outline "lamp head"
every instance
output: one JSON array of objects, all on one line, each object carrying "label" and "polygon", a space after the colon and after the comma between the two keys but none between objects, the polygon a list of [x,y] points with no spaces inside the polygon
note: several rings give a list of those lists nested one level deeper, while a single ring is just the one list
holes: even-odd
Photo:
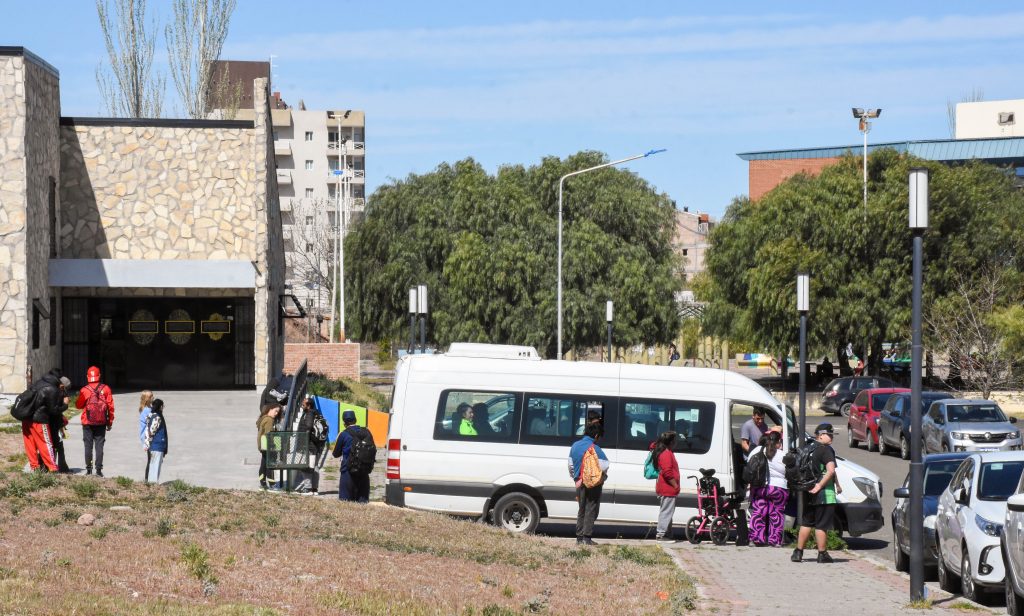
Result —
[{"label": "lamp head", "polygon": [[854,118],[862,118],[864,115],[864,109],[862,108],[858,108],[854,107],[853,109],[852,107],[852,113]]}]

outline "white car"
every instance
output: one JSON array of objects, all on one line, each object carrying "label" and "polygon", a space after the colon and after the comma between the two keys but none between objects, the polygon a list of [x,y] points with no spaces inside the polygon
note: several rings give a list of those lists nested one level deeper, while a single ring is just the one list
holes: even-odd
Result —
[{"label": "white car", "polygon": [[1001,546],[1005,572],[1005,589],[1007,613],[1013,616],[1024,616],[1024,475],[1022,475],[1015,492],[1007,501],[1007,510],[1001,540]]},{"label": "white car", "polygon": [[938,547],[938,575],[941,588],[952,593],[959,589],[965,598],[976,601],[983,590],[1002,589],[1004,582],[1004,566],[1000,551],[1000,540],[1007,509],[1007,499],[1016,490],[1024,468],[1024,452],[976,452],[967,457],[954,474],[949,486],[940,497],[935,521],[936,543]]}]

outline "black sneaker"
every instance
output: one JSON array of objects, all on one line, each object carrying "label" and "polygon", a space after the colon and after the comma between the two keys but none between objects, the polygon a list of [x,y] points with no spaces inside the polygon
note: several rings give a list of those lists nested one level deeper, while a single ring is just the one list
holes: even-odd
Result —
[{"label": "black sneaker", "polygon": [[96,474],[97,477],[104,477],[102,470],[98,469],[97,469],[95,474]]},{"label": "black sneaker", "polygon": [[584,545],[585,543],[585,539],[582,537],[577,537],[576,540],[576,544],[579,545]]},{"label": "black sneaker", "polygon": [[802,562],[803,556],[803,549],[794,549],[791,558],[791,562]]},{"label": "black sneaker", "polygon": [[584,537],[583,540],[584,545],[593,546],[598,545],[589,537]]},{"label": "black sneaker", "polygon": [[832,558],[827,551],[823,551],[818,553],[817,558],[817,563],[832,563],[834,562]]},{"label": "black sneaker", "polygon": [[93,470],[91,467],[87,467],[86,471],[86,475],[91,475],[93,474]]}]

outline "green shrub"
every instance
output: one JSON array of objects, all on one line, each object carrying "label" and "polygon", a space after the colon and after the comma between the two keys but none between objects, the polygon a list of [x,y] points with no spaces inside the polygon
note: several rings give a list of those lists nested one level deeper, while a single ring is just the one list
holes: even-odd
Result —
[{"label": "green shrub", "polygon": [[341,400],[351,394],[351,390],[342,380],[336,379],[332,379],[326,376],[316,373],[310,373],[307,378],[307,392],[309,395],[322,397],[337,400]]},{"label": "green shrub", "polygon": [[189,573],[198,580],[202,582],[207,582],[216,583],[217,581],[209,561],[209,555],[207,551],[197,544],[190,542],[183,546],[181,554],[182,561]]},{"label": "green shrub", "polygon": [[72,484],[72,490],[79,498],[88,499],[95,497],[99,490],[99,486],[96,482],[89,480],[83,480]]},{"label": "green shrub", "polygon": [[107,536],[110,530],[109,526],[104,525],[102,526],[96,526],[90,530],[89,535],[96,539],[100,540]]},{"label": "green shrub", "polygon": [[115,480],[117,485],[123,488],[129,488],[134,484],[134,480],[130,478],[123,476],[118,476]]},{"label": "green shrub", "polygon": [[171,533],[173,526],[171,520],[165,517],[163,517],[158,520],[156,525],[155,534],[161,537],[166,537]]},{"label": "green shrub", "polygon": [[0,567],[0,580],[4,580],[11,579],[17,577],[17,572],[13,569],[5,567]]}]

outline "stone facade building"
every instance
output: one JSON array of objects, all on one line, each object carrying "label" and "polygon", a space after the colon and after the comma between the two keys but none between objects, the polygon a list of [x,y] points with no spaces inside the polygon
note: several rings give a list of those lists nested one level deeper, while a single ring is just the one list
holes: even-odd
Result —
[{"label": "stone facade building", "polygon": [[258,387],[283,367],[283,346],[279,340],[285,261],[267,80],[254,81],[252,120],[181,120],[60,117],[59,72],[24,48],[0,46],[0,298],[0,392],[15,393],[53,367],[62,367],[75,386],[82,384],[86,367],[97,364],[112,387],[193,388]]}]

